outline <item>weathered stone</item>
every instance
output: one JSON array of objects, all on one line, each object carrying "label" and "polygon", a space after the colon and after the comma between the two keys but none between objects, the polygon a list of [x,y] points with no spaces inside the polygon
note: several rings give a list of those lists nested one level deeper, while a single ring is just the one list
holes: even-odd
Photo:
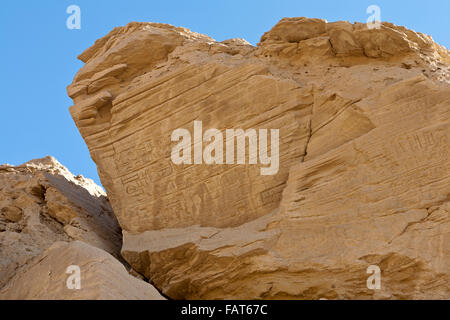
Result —
[{"label": "weathered stone", "polygon": [[296,18],[284,18],[274,27],[262,37],[262,41],[270,40],[292,42],[298,42],[312,38],[314,38],[326,33],[326,21],[321,19],[309,19],[304,17]]},{"label": "weathered stone", "polygon": [[13,276],[16,271],[39,255],[55,241],[62,241],[81,240],[105,250],[120,258],[121,239],[120,228],[112,212],[110,205],[102,188],[96,185],[92,180],[71,174],[68,170],[52,157],[33,160],[19,166],[0,165],[0,235],[0,288]]},{"label": "weathered stone", "polygon": [[[141,280],[137,279],[129,274],[123,265],[107,252],[79,241],[69,243],[63,242],[56,242],[19,274],[14,277],[0,292],[0,300],[123,300],[127,299],[138,300],[164,300],[155,288]],[[79,276],[79,283],[73,277]],[[69,267],[78,268],[73,270]],[[79,271],[79,274],[74,273]]]},{"label": "weathered stone", "polygon": [[[129,275],[119,260],[123,262],[120,252],[121,246],[121,235],[119,226],[103,190],[92,181],[81,176],[75,176],[51,156],[41,159],[36,159],[19,166],[4,165],[0,166],[0,299],[152,299],[161,297],[152,286]],[[66,283],[66,269],[72,265],[77,265],[81,268],[83,285],[82,290],[68,290]]]},{"label": "weathered stone", "polygon": [[[131,265],[171,298],[237,298],[362,299],[448,298],[449,232],[449,150],[450,56],[448,50],[434,43],[431,37],[384,22],[379,29],[369,30],[365,24],[331,23],[316,19],[287,18],[263,36],[257,48],[236,40],[218,42],[182,28],[150,23],[134,23],[114,30],[80,56],[85,63],[69,88],[69,92],[117,65],[127,64],[127,69],[117,76],[121,84],[106,81],[104,89],[99,82],[94,93],[77,91],[71,113],[90,150],[124,235],[122,254]],[[187,128],[191,133],[193,121],[202,121],[203,129],[279,129],[279,170],[275,176],[260,175],[261,164],[208,165],[204,164],[176,165],[171,161],[171,133],[177,128]],[[382,271],[382,289],[373,291],[366,287],[367,267],[378,264]]]},{"label": "weathered stone", "polygon": [[6,206],[8,207],[3,207],[1,210],[1,212],[4,217],[5,218],[10,221],[16,223],[20,221],[22,217],[22,209],[19,208],[14,206]]}]

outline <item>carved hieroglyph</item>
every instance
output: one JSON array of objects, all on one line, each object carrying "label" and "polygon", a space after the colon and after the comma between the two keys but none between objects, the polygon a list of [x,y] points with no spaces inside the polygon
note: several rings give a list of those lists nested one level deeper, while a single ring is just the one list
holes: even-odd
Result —
[{"label": "carved hieroglyph", "polygon": [[[363,24],[342,22],[328,23],[320,19],[285,18],[264,35],[256,48],[240,38],[219,42],[186,29],[153,23],[133,23],[113,30],[78,57],[85,63],[67,90],[75,102],[70,112],[88,146],[124,234],[122,255],[135,269],[149,278],[163,292],[173,298],[448,298],[449,232],[449,176],[450,56],[448,50],[434,43],[429,36],[387,23],[371,31]],[[171,133],[180,127],[192,131],[193,121],[202,121],[204,129],[280,129],[279,172],[272,176],[260,175],[260,165],[174,165],[171,160]],[[368,265],[378,265],[383,273],[382,289],[373,291],[366,287]]]}]

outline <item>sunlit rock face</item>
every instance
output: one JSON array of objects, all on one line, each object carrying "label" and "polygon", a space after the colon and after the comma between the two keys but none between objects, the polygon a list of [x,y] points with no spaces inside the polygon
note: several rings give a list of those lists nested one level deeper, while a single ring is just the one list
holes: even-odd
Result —
[{"label": "sunlit rock face", "polygon": [[[321,19],[285,18],[264,35],[256,47],[239,38],[220,42],[185,29],[157,23],[133,23],[113,30],[78,57],[85,63],[67,90],[75,102],[69,111],[88,146],[123,232],[122,255],[133,268],[148,278],[167,296],[177,299],[211,298],[266,299],[357,299],[449,298],[449,179],[450,56],[448,50],[433,42],[432,37],[384,22],[379,29],[368,29],[365,24],[342,22],[328,23]],[[195,123],[201,123],[203,132],[216,128],[224,138],[228,129],[256,130],[261,141],[261,130],[279,130],[278,148],[268,142],[267,154],[280,160],[277,172],[263,176],[261,169],[269,166],[246,145],[244,163],[225,161],[226,143],[223,139],[223,164],[207,164],[201,154],[213,140],[195,139]],[[173,132],[181,127],[190,132],[190,163],[176,164],[173,160]],[[367,287],[367,267],[377,265],[381,271],[381,288],[374,290]],[[203,144],[196,162],[194,153],[199,141]]]},{"label": "sunlit rock face", "polygon": [[[110,254],[85,242],[79,241],[71,242],[55,242],[36,259],[29,263],[28,267],[18,272],[15,276],[0,292],[0,300],[129,300],[165,300],[155,288],[147,283],[130,275],[122,264]],[[76,276],[71,268],[78,268],[80,279],[77,283],[70,278]]]},{"label": "sunlit rock face", "polygon": [[32,160],[19,166],[5,165],[0,165],[0,288],[7,283],[17,270],[26,265],[34,258],[39,255],[53,243],[57,241],[65,241],[80,240],[107,251],[120,258],[121,239],[120,228],[110,206],[103,189],[95,184],[92,180],[79,176],[75,176],[70,172],[53,157]]},{"label": "sunlit rock face", "polygon": [[[80,175],[76,176],[54,158],[49,156],[41,159],[35,159],[18,166],[8,165],[0,165],[0,300],[14,300],[43,299],[47,300],[102,299],[164,299],[152,285],[130,275],[120,254],[121,244],[121,230],[103,189],[91,180]],[[78,268],[79,286],[74,289],[68,285],[72,267]]]}]

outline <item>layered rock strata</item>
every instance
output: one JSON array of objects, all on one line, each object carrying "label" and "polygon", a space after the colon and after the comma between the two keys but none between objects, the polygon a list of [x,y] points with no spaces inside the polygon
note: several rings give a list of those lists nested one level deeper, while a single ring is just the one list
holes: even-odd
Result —
[{"label": "layered rock strata", "polygon": [[[167,296],[177,299],[211,298],[302,299],[404,299],[449,298],[449,199],[450,191],[449,140],[450,94],[449,51],[435,43],[429,36],[384,22],[379,29],[368,29],[364,23],[328,22],[319,19],[285,18],[264,35],[256,47],[239,38],[220,42],[185,29],[157,23],[131,23],[124,27],[116,28],[79,56],[85,64],[67,90],[74,102],[70,112],[89,149],[123,232],[124,240],[122,255],[133,268],[147,277]],[[261,164],[214,164],[174,164],[171,157],[173,146],[171,135],[178,127],[192,131],[194,121],[201,121],[204,129],[216,128],[225,135],[226,129],[279,129],[279,153],[271,152],[280,159],[276,175],[261,175]],[[366,286],[367,267],[377,265],[382,273],[382,289],[372,290]]]}]

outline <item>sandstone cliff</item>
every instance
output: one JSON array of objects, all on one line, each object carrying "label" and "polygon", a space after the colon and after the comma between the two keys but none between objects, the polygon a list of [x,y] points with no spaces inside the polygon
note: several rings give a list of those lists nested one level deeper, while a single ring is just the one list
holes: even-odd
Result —
[{"label": "sandstone cliff", "polygon": [[[369,30],[365,24],[342,22],[328,23],[321,19],[285,18],[263,36],[256,48],[240,38],[220,42],[185,29],[157,23],[131,23],[124,27],[116,28],[79,56],[85,64],[67,90],[75,103],[70,112],[88,146],[123,232],[122,255],[133,268],[148,278],[170,298],[351,299],[449,298],[449,224],[450,196],[449,128],[450,108],[450,55],[448,50],[436,44],[429,36],[384,22],[380,29]],[[178,128],[192,128],[193,121],[202,121],[204,128],[279,129],[279,171],[275,176],[260,175],[260,165],[175,165],[171,160],[171,133]],[[383,273],[381,290],[369,290],[366,286],[368,265],[378,265]]]},{"label": "sandstone cliff", "polygon": [[[141,299],[162,298],[152,286],[132,277],[117,259],[122,259],[120,255],[121,243],[121,231],[104,191],[91,180],[80,176],[75,176],[51,156],[41,159],[36,159],[19,166],[0,165],[0,299],[117,299],[128,298]],[[80,266],[82,285],[81,290],[69,290],[65,282],[69,276],[66,271],[70,265]]]}]

